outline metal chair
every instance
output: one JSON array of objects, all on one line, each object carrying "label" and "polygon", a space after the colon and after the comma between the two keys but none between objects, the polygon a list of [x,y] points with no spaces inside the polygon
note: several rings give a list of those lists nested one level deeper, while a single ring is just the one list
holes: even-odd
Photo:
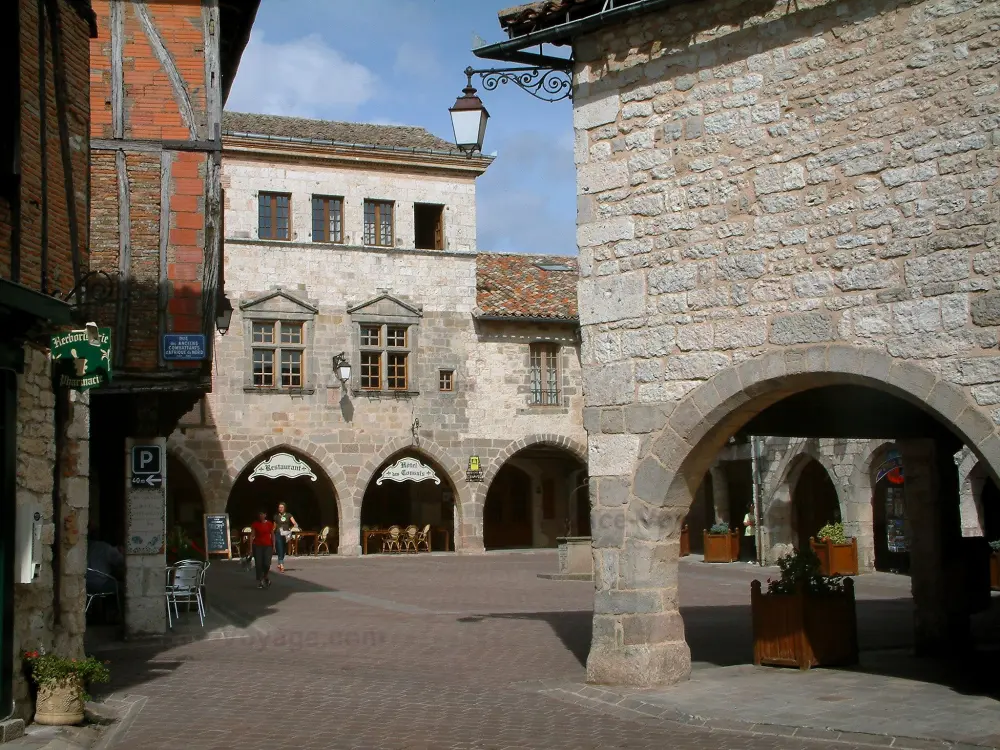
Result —
[{"label": "metal chair", "polygon": [[403,549],[407,552],[411,552],[416,553],[417,551],[416,542],[418,534],[418,530],[416,526],[411,524],[405,528],[405,536],[403,540]]},{"label": "metal chair", "polygon": [[[166,585],[165,590],[168,618],[168,626],[172,628],[174,619],[179,619],[179,604],[188,604],[188,609],[192,603],[196,604],[200,622],[203,628],[205,613],[200,582],[202,577],[202,564],[196,560],[194,566],[188,560],[188,564],[179,563],[172,566],[168,566],[166,570]],[[171,616],[171,604],[173,608],[173,616]]]},{"label": "metal chair", "polygon": [[388,530],[388,535],[383,539],[382,553],[393,552],[391,551],[402,552],[400,539],[401,531],[399,525],[393,525]]},{"label": "metal chair", "polygon": [[115,601],[118,615],[120,616],[122,611],[120,597],[120,592],[118,582],[114,577],[96,569],[87,568],[87,577],[93,575],[99,578],[102,582],[106,580],[113,584],[113,591],[92,591],[87,587],[86,595],[85,614],[88,612],[94,600],[101,599],[103,605],[103,600],[112,596]]},{"label": "metal chair", "polygon": [[328,540],[331,530],[330,526],[324,526],[322,529],[316,541],[316,545],[314,551],[317,556],[320,552],[321,548],[324,548],[328,555],[330,552],[328,544]]},{"label": "metal chair", "polygon": [[430,524],[426,524],[424,528],[417,533],[415,543],[415,551],[419,552],[422,544],[428,553],[431,551],[430,546]]}]

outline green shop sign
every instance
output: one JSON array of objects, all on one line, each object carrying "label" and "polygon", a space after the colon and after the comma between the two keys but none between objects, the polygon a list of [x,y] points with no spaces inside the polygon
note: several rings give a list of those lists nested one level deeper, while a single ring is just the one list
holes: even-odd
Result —
[{"label": "green shop sign", "polygon": [[50,345],[58,386],[84,391],[98,386],[111,380],[111,328],[99,328],[92,339],[92,333],[85,330],[72,331],[52,336]]}]

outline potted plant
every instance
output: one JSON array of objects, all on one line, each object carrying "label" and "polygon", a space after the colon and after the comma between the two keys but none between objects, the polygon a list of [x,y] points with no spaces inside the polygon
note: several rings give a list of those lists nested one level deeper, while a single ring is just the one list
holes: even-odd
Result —
[{"label": "potted plant", "polygon": [[24,659],[29,669],[30,677],[37,688],[35,722],[44,725],[71,725],[81,723],[84,718],[84,702],[90,699],[86,689],[90,683],[107,682],[110,676],[106,663],[91,657],[80,659],[62,657],[55,654],[48,654],[42,649],[36,651],[25,652]]},{"label": "potted plant", "polygon": [[182,526],[174,526],[173,531],[169,534],[166,545],[167,559],[167,563],[171,565],[182,560],[187,560],[194,559],[198,560],[205,559],[204,553],[201,549],[189,536]]},{"label": "potted plant", "polygon": [[761,665],[796,666],[804,670],[812,667],[856,664],[858,659],[857,630],[853,579],[821,574],[819,557],[809,548],[786,556],[777,561],[782,576],[776,581],[769,579],[767,593],[762,593],[760,580],[751,582],[751,607],[753,628],[754,664]]},{"label": "potted plant", "polygon": [[708,530],[703,532],[704,552],[704,562],[717,563],[729,563],[739,560],[740,541],[738,532],[730,530],[727,523],[716,523]]},{"label": "potted plant", "polygon": [[994,540],[989,543],[991,549],[990,560],[990,583],[991,589],[1000,590],[1000,540]]},{"label": "potted plant", "polygon": [[858,555],[856,538],[847,538],[842,522],[824,525],[817,533],[815,538],[810,538],[810,547],[819,559],[821,574],[825,576],[858,575]]}]

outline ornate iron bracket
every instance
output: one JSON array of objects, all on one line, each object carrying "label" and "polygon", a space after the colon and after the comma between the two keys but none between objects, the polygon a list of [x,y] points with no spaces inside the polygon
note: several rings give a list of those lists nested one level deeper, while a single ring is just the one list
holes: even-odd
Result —
[{"label": "ornate iron bracket", "polygon": [[104,309],[106,305],[114,303],[118,298],[119,279],[117,273],[113,275],[104,271],[96,270],[85,274],[73,288],[62,297],[63,301],[69,303],[73,310],[73,316],[81,321],[93,319]]},{"label": "ornate iron bracket", "polygon": [[473,69],[470,65],[464,72],[468,79],[468,86],[472,87],[472,76],[477,75],[481,78],[483,89],[493,91],[501,84],[512,83],[541,101],[554,102],[572,97],[572,75],[569,69],[529,67],[485,69]]}]

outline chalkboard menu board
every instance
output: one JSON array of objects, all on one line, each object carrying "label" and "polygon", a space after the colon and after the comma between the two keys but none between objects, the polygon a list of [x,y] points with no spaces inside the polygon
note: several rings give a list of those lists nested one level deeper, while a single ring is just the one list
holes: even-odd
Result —
[{"label": "chalkboard menu board", "polygon": [[232,553],[230,541],[230,524],[228,514],[204,514],[205,549],[208,556],[215,555],[223,555],[232,560]]}]

